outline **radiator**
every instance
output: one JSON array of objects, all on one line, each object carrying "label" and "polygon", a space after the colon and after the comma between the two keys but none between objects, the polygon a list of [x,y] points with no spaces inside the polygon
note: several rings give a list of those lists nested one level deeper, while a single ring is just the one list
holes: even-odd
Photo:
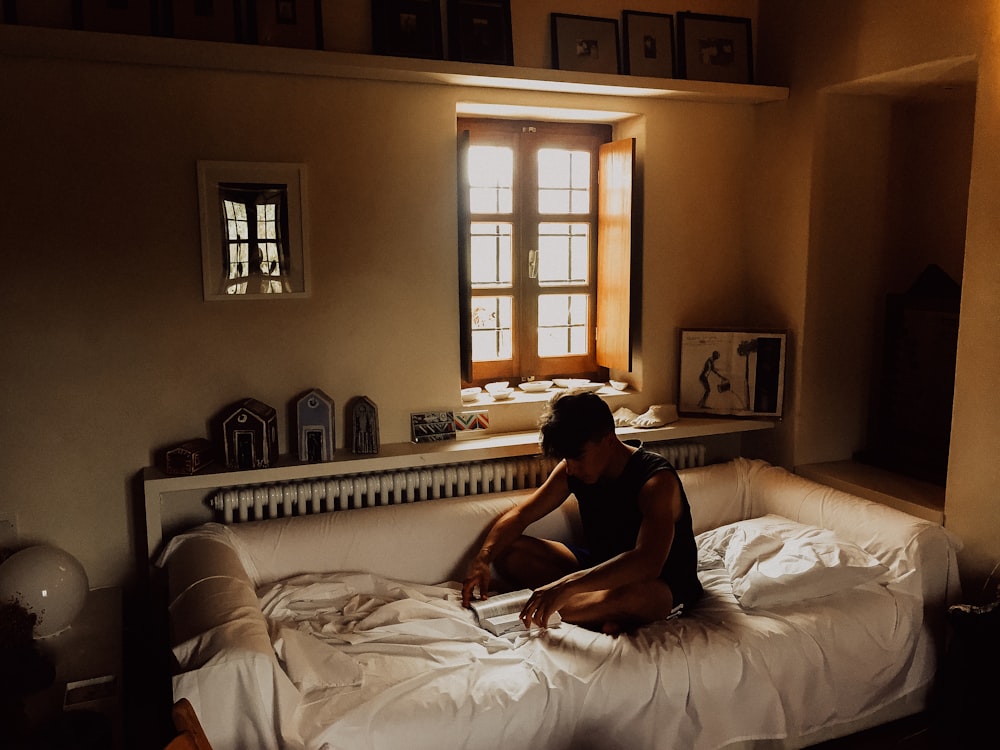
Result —
[{"label": "radiator", "polygon": [[[216,511],[219,522],[230,523],[414,502],[426,500],[536,488],[541,484],[555,465],[556,460],[540,456],[520,457],[343,475],[281,483],[253,485],[221,489],[209,499],[210,506]],[[648,444],[646,448],[665,457],[678,469],[704,465],[705,446],[696,442]]]}]

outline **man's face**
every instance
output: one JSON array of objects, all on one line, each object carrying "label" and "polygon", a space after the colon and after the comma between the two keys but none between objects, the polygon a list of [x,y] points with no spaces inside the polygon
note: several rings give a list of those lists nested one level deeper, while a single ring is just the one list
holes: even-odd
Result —
[{"label": "man's face", "polygon": [[604,473],[608,461],[607,452],[607,438],[585,442],[581,453],[577,456],[565,459],[566,467],[568,475],[574,477],[585,484],[595,484]]}]

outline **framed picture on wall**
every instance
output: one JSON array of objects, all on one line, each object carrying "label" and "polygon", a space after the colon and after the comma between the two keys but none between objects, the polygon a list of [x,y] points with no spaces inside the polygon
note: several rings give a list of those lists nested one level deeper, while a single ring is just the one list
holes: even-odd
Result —
[{"label": "framed picture on wall", "polygon": [[235,43],[243,40],[242,31],[236,3],[228,2],[205,2],[205,0],[168,0],[168,4],[163,15],[165,28],[163,32],[178,39],[188,39]]},{"label": "framed picture on wall", "polygon": [[372,21],[373,49],[376,54],[405,57],[443,59],[443,39],[440,6],[440,0],[372,0]]},{"label": "framed picture on wall", "polygon": [[743,417],[782,417],[787,334],[783,331],[751,331],[704,329],[682,329],[680,333],[680,361],[678,411],[688,415],[723,415]]},{"label": "framed picture on wall", "polygon": [[306,169],[305,164],[199,161],[197,167],[201,228],[203,289],[205,300],[283,299],[308,296],[310,292],[306,187]]},{"label": "framed picture on wall", "polygon": [[152,0],[78,0],[80,9],[79,13],[81,28],[90,31],[145,35],[153,35],[155,28],[155,13]]},{"label": "framed picture on wall", "polygon": [[620,57],[617,19],[612,19],[557,13],[551,13],[551,39],[553,68],[560,70],[616,74],[620,73]]},{"label": "framed picture on wall", "polygon": [[79,28],[79,9],[77,5],[77,0],[2,0],[0,7],[0,20],[9,24],[55,28]]},{"label": "framed picture on wall", "polygon": [[694,80],[749,84],[753,83],[753,62],[751,20],[746,18],[683,12],[677,13],[677,56],[679,77]]},{"label": "framed picture on wall", "polygon": [[673,15],[625,10],[623,14],[623,34],[625,42],[624,73],[632,75],[670,78],[674,78],[674,32]]},{"label": "framed picture on wall", "polygon": [[323,49],[322,20],[322,0],[256,0],[250,3],[249,12],[251,16],[247,21],[247,41],[261,45],[313,49]]},{"label": "framed picture on wall", "polygon": [[492,64],[513,65],[513,49],[510,0],[448,0],[447,24],[448,28],[448,58],[457,61]]}]

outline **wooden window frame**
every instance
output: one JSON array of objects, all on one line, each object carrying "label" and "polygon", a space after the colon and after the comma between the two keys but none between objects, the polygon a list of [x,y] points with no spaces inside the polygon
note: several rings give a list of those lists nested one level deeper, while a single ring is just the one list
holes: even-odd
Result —
[{"label": "wooden window frame", "polygon": [[[497,379],[515,380],[536,377],[575,376],[605,380],[607,372],[601,361],[603,346],[598,343],[599,316],[620,308],[619,300],[607,300],[600,292],[600,275],[604,275],[599,255],[603,229],[600,221],[599,154],[602,145],[611,141],[612,129],[609,125],[460,118],[458,122],[459,140],[459,221],[458,232],[460,291],[462,379],[465,385],[479,385]],[[472,362],[471,325],[471,304],[475,295],[496,296],[497,290],[473,290],[471,284],[471,264],[469,230],[472,221],[509,221],[514,221],[514,263],[515,329],[512,359],[495,362]],[[589,286],[544,286],[526,283],[527,248],[524,239],[539,221],[565,223],[590,222]],[[537,193],[534,152],[548,146],[585,149],[592,152],[590,214],[538,214],[535,209],[525,207]],[[466,148],[476,141],[515,146],[515,186],[522,186],[516,191],[513,217],[471,214],[469,202]],[[540,293],[578,293],[582,291],[590,295],[588,352],[584,355],[553,358],[537,356],[537,298]],[[625,359],[615,358],[615,368],[623,361],[630,367],[630,353]],[[625,311],[631,308],[630,300],[624,300]],[[522,145],[531,138],[531,146]]]}]

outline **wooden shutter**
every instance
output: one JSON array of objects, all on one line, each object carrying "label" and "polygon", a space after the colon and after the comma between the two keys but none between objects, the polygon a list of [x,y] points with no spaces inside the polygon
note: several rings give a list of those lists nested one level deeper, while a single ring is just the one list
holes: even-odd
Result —
[{"label": "wooden shutter", "polygon": [[471,308],[471,267],[470,222],[471,212],[468,167],[468,155],[471,137],[468,129],[458,133],[458,234],[457,243],[458,253],[460,346],[461,372],[462,380],[467,383],[472,381],[472,331]]},{"label": "wooden shutter", "polygon": [[633,276],[633,267],[638,268],[638,243],[639,233],[633,223],[635,139],[625,139],[600,146],[598,188],[598,230],[597,359],[599,366],[630,372],[632,365],[632,337],[637,333],[641,299],[638,273]]}]

